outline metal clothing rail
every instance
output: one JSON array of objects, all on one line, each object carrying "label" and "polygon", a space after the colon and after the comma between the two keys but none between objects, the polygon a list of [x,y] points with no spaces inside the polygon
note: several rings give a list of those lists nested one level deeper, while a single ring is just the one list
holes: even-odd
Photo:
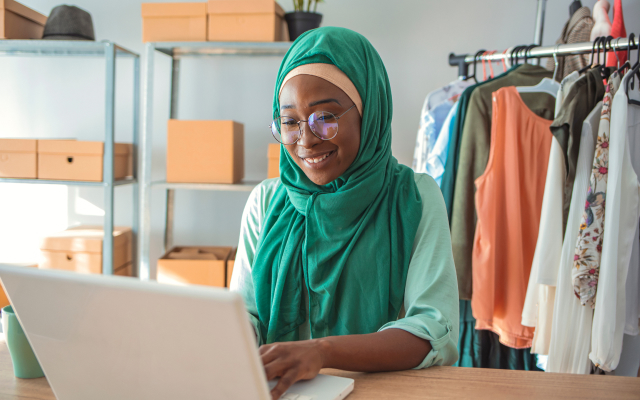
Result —
[{"label": "metal clothing rail", "polygon": [[[583,42],[577,43],[539,47],[534,47],[527,51],[523,50],[517,53],[519,57],[538,58],[553,57],[554,53],[558,56],[562,56],[586,54],[590,54],[594,46],[594,42]],[[498,61],[511,58],[511,51],[507,50],[490,54],[474,56],[469,54],[456,55],[452,52],[449,56],[449,65],[459,67],[459,76],[468,77],[468,65],[479,61]],[[618,51],[627,50],[630,46],[628,38],[613,39],[610,43],[612,48]],[[636,39],[631,41],[631,49],[637,49],[639,41],[637,37]],[[612,52],[611,48],[607,48],[606,52]]]}]

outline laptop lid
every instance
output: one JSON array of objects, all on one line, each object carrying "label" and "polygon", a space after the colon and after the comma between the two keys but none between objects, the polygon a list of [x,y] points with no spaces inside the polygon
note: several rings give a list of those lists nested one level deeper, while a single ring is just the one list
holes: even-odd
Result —
[{"label": "laptop lid", "polygon": [[184,287],[147,282],[124,277],[79,274],[74,272],[46,270],[0,265],[0,279],[55,394],[60,399],[238,399],[270,400],[269,390],[255,344],[255,337],[240,296],[228,290],[196,286]]}]

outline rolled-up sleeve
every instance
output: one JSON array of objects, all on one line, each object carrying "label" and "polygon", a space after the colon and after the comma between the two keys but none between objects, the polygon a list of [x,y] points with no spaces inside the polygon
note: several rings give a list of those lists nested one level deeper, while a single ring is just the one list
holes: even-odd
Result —
[{"label": "rolled-up sleeve", "polygon": [[416,182],[423,201],[423,213],[414,242],[412,256],[408,271],[404,301],[404,317],[386,324],[379,331],[392,328],[401,329],[430,342],[432,349],[425,358],[415,369],[421,369],[436,365],[453,365],[458,359],[457,345],[459,333],[459,309],[458,288],[451,244],[450,234],[445,205],[440,190],[434,180],[428,175],[416,174]]},{"label": "rolled-up sleeve", "polygon": [[260,332],[259,325],[260,325],[256,303],[255,294],[251,272],[254,258],[258,243],[262,224],[269,202],[274,192],[280,184],[279,178],[275,178],[264,181],[252,191],[245,206],[242,218],[239,241],[229,290],[241,293],[256,335],[258,346],[265,343]]}]

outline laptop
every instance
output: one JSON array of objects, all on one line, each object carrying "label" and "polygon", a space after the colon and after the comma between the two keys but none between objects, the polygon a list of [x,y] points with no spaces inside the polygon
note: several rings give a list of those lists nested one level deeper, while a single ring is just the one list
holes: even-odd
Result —
[{"label": "laptop", "polygon": [[[124,277],[80,274],[72,272],[0,265],[0,279],[56,397],[61,400],[112,399],[248,399],[271,400],[269,388],[276,382],[267,382],[256,344],[255,335],[240,295],[226,290],[201,286],[173,286]],[[312,380],[295,383],[281,399],[312,400],[341,400],[353,390],[354,380],[326,375],[320,375]]]}]

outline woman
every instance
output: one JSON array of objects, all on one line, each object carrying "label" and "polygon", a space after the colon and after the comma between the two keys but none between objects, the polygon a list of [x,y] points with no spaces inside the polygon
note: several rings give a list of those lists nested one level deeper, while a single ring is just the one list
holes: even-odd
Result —
[{"label": "woman", "polygon": [[322,367],[358,371],[389,371],[452,364],[457,360],[458,314],[458,294],[445,206],[438,187],[430,176],[414,173],[391,156],[391,127],[392,105],[389,81],[380,56],[364,37],[347,29],[328,27],[309,31],[296,40],[284,58],[279,71],[274,98],[272,133],[281,143],[280,178],[263,181],[252,193],[245,208],[231,289],[242,293],[255,330],[267,379],[281,378],[271,393],[276,400],[296,381],[315,377]]}]

